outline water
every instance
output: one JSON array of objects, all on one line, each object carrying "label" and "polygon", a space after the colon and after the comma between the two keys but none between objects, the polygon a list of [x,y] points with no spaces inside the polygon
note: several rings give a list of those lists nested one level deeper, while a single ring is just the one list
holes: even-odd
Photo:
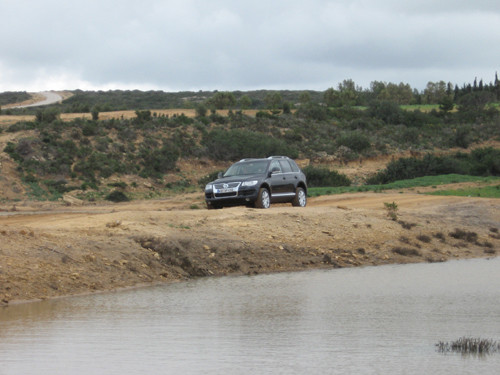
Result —
[{"label": "water", "polygon": [[435,345],[438,341],[452,341],[464,336],[487,338],[500,341],[500,258],[429,264],[388,266],[243,277],[212,278],[142,289],[40,302],[0,309],[0,374],[301,374],[498,374],[500,370],[500,354],[479,357],[437,353]]}]

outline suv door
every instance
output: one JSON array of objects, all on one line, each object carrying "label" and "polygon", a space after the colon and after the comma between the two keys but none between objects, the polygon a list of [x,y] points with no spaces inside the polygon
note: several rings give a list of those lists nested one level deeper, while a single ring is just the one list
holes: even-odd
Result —
[{"label": "suv door", "polygon": [[279,161],[283,174],[283,178],[285,182],[284,192],[288,193],[291,195],[295,194],[295,187],[297,183],[297,177],[296,173],[293,172],[290,164],[288,160],[281,160]]},{"label": "suv door", "polygon": [[278,160],[274,160],[270,162],[269,170],[271,174],[270,178],[271,192],[272,197],[278,197],[283,195],[287,193],[287,188],[286,183],[287,183],[285,175],[283,174],[281,166]]}]

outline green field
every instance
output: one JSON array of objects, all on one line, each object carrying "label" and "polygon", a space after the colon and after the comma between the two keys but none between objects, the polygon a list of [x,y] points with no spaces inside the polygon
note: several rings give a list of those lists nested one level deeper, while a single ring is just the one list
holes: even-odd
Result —
[{"label": "green field", "polygon": [[[388,184],[380,185],[369,185],[342,187],[312,187],[308,189],[308,195],[312,197],[328,195],[357,192],[368,192],[366,191],[380,192],[384,190],[405,189],[421,187],[434,186],[466,182],[472,182],[493,183],[500,180],[500,177],[483,177],[453,174],[452,174],[446,175],[421,177],[412,179],[396,181]],[[486,190],[498,190],[498,186],[487,186],[482,188],[478,188],[480,194],[486,194]],[[443,194],[441,195],[463,195],[461,194]],[[465,197],[472,194],[463,194]],[[478,196],[477,194],[471,196]],[[453,190],[449,190],[451,193]],[[499,197],[498,195],[493,197]]]},{"label": "green field", "polygon": [[419,111],[423,112],[429,112],[433,110],[439,111],[439,105],[437,104],[412,104],[408,105],[400,105],[401,109],[409,111],[421,110]]},{"label": "green field", "polygon": [[472,197],[495,198],[500,198],[500,184],[498,185],[486,186],[482,187],[462,189],[448,190],[439,190],[428,194],[434,195],[447,196],[463,196]]}]

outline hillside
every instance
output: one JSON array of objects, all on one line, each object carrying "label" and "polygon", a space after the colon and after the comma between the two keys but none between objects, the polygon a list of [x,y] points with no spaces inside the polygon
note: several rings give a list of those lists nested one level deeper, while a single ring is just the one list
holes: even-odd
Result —
[{"label": "hillside", "polygon": [[[225,167],[234,161],[246,157],[258,157],[283,154],[302,161],[301,166],[311,165],[344,170],[354,184],[361,184],[381,167],[381,163],[403,156],[419,157],[431,153],[449,153],[490,145],[495,146],[500,139],[499,112],[495,109],[476,110],[473,119],[469,111],[452,113],[405,111],[388,103],[363,110],[352,108],[327,108],[315,105],[300,108],[290,113],[272,113],[268,111],[236,111],[220,110],[202,114],[193,110],[143,110],[120,112],[95,112],[91,114],[60,114],[52,109],[39,110],[36,115],[0,115],[0,160],[2,164],[1,181],[4,187],[2,199],[57,199],[68,193],[85,200],[100,200],[114,190],[121,189],[131,198],[162,196],[169,191],[189,188],[197,189],[201,178]],[[461,161],[442,173],[469,173],[457,170]]]},{"label": "hillside", "polygon": [[[429,161],[423,170],[432,173],[445,168],[499,175],[499,113],[488,111],[469,121],[462,114],[414,114],[391,107],[397,121],[367,110],[345,109],[328,110],[313,106],[287,114],[253,111],[216,111],[202,116],[194,110],[99,112],[97,120],[92,114],[60,114],[47,109],[34,115],[0,115],[0,236],[2,243],[0,254],[0,304],[70,295],[205,276],[235,275],[415,262],[438,262],[453,259],[496,256],[500,243],[499,199],[428,196],[400,189],[396,192],[347,194],[310,198],[306,208],[300,209],[285,205],[273,205],[268,211],[241,207],[212,211],[205,210],[201,187],[208,174],[221,170],[238,158],[283,153],[296,158],[301,167],[312,166],[346,174],[353,184],[361,184],[389,166],[421,172],[423,161]],[[132,202],[112,203],[104,199],[113,191],[123,192]],[[389,218],[385,203],[398,205],[397,215]]]}]

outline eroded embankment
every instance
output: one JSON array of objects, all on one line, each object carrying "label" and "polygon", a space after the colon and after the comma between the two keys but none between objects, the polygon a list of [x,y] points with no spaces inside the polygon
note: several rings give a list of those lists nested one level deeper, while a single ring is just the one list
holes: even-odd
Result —
[{"label": "eroded embankment", "polygon": [[[155,283],[181,280],[193,277],[252,274],[302,270],[313,268],[331,268],[414,262],[437,262],[451,259],[496,256],[500,242],[499,202],[492,199],[437,197],[412,194],[379,194],[363,193],[310,199],[309,206],[303,209],[277,204],[267,211],[240,207],[213,211],[188,209],[192,203],[184,197],[171,201],[151,201],[112,205],[78,207],[44,206],[45,213],[30,212],[29,205],[18,204],[17,215],[0,216],[0,299],[4,305],[14,302],[78,294]],[[384,202],[397,202],[396,220],[390,220]]]}]

